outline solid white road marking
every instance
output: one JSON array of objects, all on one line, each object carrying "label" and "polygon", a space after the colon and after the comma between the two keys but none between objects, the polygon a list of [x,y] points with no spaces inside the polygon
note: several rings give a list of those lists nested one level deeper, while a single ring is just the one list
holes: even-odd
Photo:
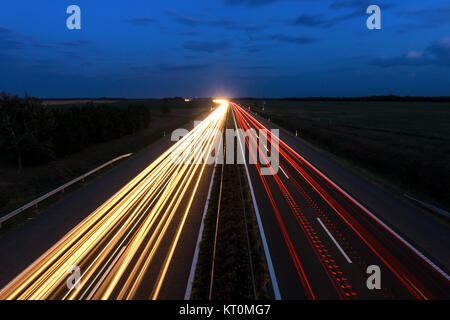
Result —
[{"label": "solid white road marking", "polygon": [[334,243],[345,258],[346,259],[348,263],[352,263],[351,259],[348,256],[345,252],[332,235],[323,223],[319,217],[317,217],[317,219],[320,224],[323,228]]},{"label": "solid white road marking", "polygon": [[[244,164],[251,194],[259,229],[264,250],[269,271],[270,276],[274,292],[275,298],[277,300],[281,300],[281,297],[271,258],[268,247],[267,242],[262,224],[262,222],[257,204],[256,199],[253,188],[246,161],[244,161]],[[238,133],[237,137],[238,137],[240,149],[243,157],[245,160],[245,152],[242,146],[242,142]],[[233,118],[236,128],[238,128],[233,110]]]},{"label": "solid white road marking", "polygon": [[280,168],[282,172],[283,172],[287,179],[289,179],[289,177],[286,173],[281,166],[279,166],[279,170]]},{"label": "solid white road marking", "polygon": [[185,293],[184,300],[189,300],[191,295],[192,288],[198,260],[200,245],[203,233],[204,227],[204,222],[209,205],[214,178],[216,169],[216,165],[215,164],[212,174],[208,191],[208,193],[204,209],[201,223],[198,235],[196,246],[192,263],[188,280],[187,287]]}]

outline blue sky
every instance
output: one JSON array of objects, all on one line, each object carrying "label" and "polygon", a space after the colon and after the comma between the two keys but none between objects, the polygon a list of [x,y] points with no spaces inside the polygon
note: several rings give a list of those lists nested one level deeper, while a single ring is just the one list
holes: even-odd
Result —
[{"label": "blue sky", "polygon": [[[134,97],[139,98],[173,96],[247,96],[270,97],[303,96],[355,96],[379,94],[417,95],[450,95],[450,2],[446,0],[425,1],[421,0],[227,0],[156,1],[76,0],[69,1],[39,0],[3,0],[0,7],[0,90],[22,95],[26,91],[35,96],[46,97]],[[366,7],[371,4],[380,5],[382,17],[382,30],[368,30],[366,26]],[[66,26],[66,9],[71,3],[81,7],[82,30],[68,30]]]}]

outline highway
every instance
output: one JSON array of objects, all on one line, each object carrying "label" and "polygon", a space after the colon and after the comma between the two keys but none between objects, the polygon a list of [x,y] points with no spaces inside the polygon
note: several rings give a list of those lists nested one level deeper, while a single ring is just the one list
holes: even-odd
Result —
[{"label": "highway", "polygon": [[[241,106],[231,103],[235,125],[245,131],[251,128],[257,130],[245,136],[245,146],[248,157],[266,159],[271,146],[252,148],[249,143],[259,144],[258,130],[272,143],[279,146],[280,167],[277,173],[270,165],[273,175],[262,175],[260,163],[247,165],[250,178],[261,220],[274,273],[273,278],[276,282],[281,299],[441,299],[450,297],[450,279],[447,273],[397,232],[341,188],[282,140],[271,134],[267,127]],[[369,266],[379,266],[381,288],[369,289],[367,282],[370,275],[367,271]]]},{"label": "highway", "polygon": [[[303,157],[288,139],[274,137],[265,123],[236,103],[219,100],[220,105],[192,130],[161,154],[136,176],[57,241],[16,276],[0,292],[0,299],[166,299],[183,298],[195,249],[201,217],[212,170],[212,153],[218,145],[227,114],[231,111],[230,121],[239,129],[256,129],[245,137],[245,151],[252,160],[268,158],[272,146],[278,146],[280,165],[277,171],[269,165],[270,175],[263,175],[261,163],[247,164],[251,187],[256,204],[275,296],[280,299],[427,299],[450,298],[450,279],[446,269],[435,262],[386,222],[382,214],[366,207]],[[369,265],[380,269],[381,288],[371,289],[367,286]],[[76,290],[67,281],[74,266],[79,268],[81,277]],[[4,247],[0,246],[0,258],[5,262],[16,239],[11,238]],[[268,139],[269,145],[261,147],[258,132]],[[26,232],[35,229],[25,228],[18,236],[34,238]],[[250,143],[257,145],[256,149],[250,148]]]},{"label": "highway", "polygon": [[[93,212],[4,287],[0,292],[0,299],[137,299],[157,299],[163,297],[163,286],[173,263],[174,253],[183,244],[182,237],[201,181],[209,167],[206,161],[217,144],[228,106],[227,102],[219,100],[220,104],[208,117],[161,155],[136,177]],[[68,270],[72,271],[74,266],[79,268],[81,277],[79,282],[68,282]],[[79,285],[76,291],[73,284]]]}]

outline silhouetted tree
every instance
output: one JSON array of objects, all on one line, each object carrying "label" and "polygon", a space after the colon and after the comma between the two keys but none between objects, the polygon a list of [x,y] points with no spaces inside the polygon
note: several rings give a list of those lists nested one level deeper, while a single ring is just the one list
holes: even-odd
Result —
[{"label": "silhouetted tree", "polygon": [[0,130],[4,146],[8,150],[14,152],[17,164],[18,172],[22,171],[24,155],[27,155],[27,163],[39,162],[45,159],[52,158],[52,149],[50,135],[54,125],[54,119],[52,113],[43,105],[39,99],[32,98],[27,95],[22,99],[17,96],[11,96],[2,91],[0,103]]},{"label": "silhouetted tree", "polygon": [[19,171],[21,171],[23,165],[42,163],[57,157],[61,157],[78,152],[92,145],[104,142],[138,132],[148,127],[151,119],[150,109],[145,105],[139,105],[117,106],[101,104],[88,103],[82,106],[48,107],[42,105],[40,100],[26,96],[22,99],[2,93],[0,101],[0,146],[14,153]]},{"label": "silhouetted tree", "polygon": [[62,156],[80,151],[85,148],[91,145],[104,142],[138,132],[148,127],[151,119],[150,109],[144,105],[113,106],[109,105],[89,103],[81,107],[69,107],[59,108],[54,111],[57,125],[55,130],[54,139],[55,152],[58,156]]}]

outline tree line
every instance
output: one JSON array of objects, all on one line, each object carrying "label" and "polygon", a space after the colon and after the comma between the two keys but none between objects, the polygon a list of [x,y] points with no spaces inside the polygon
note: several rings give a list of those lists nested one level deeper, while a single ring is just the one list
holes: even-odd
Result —
[{"label": "tree line", "polygon": [[358,101],[369,102],[373,101],[376,102],[441,102],[450,102],[450,96],[438,96],[434,97],[418,96],[399,96],[391,94],[389,95],[372,96],[350,97],[295,97],[273,98],[257,98],[247,97],[235,98],[234,100],[238,101],[243,100],[258,100],[271,101],[275,100],[280,101],[323,101],[354,102]]},{"label": "tree line", "polygon": [[149,126],[151,119],[150,109],[145,104],[132,104],[125,106],[117,106],[101,104],[88,103],[82,106],[47,106],[42,104],[42,100],[25,95],[25,97],[12,96],[2,92],[0,96],[0,146],[2,153],[7,152],[9,161],[15,161],[19,171],[26,165],[42,164],[61,157],[78,152],[92,145],[118,138],[141,131]]}]

